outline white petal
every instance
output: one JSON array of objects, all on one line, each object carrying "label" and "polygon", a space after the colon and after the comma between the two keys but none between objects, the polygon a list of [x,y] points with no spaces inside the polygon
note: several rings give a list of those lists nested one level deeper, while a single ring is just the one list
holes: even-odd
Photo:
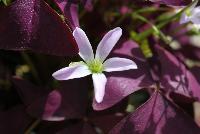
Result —
[{"label": "white petal", "polygon": [[111,58],[105,61],[103,65],[104,65],[104,71],[109,72],[117,71],[121,71],[133,69],[137,69],[137,65],[133,61],[129,59],[123,58],[113,57],[115,58]]},{"label": "white petal", "polygon": [[188,23],[190,21],[190,17],[189,17],[184,13],[182,13],[180,20],[180,24]]},{"label": "white petal", "polygon": [[63,68],[59,70],[52,74],[53,77],[58,80],[67,80],[71,79],[84,77],[91,74],[91,73],[86,65],[82,64],[76,64],[76,65],[68,67]]},{"label": "white petal", "polygon": [[79,50],[79,54],[82,59],[87,62],[88,61],[92,60],[94,59],[94,55],[93,52],[92,47],[84,31],[80,28],[76,27],[74,31],[73,30],[73,35],[78,45]]},{"label": "white petal", "polygon": [[106,76],[102,73],[96,73],[92,74],[93,83],[94,87],[95,98],[98,103],[102,102],[103,100],[103,99],[105,92],[105,87],[107,80]]},{"label": "white petal", "polygon": [[194,8],[192,12],[191,21],[195,24],[200,24],[200,7],[195,7],[197,8]]},{"label": "white petal", "polygon": [[103,62],[105,59],[109,54],[117,42],[121,36],[122,34],[122,29],[119,27],[116,28],[108,32],[103,38],[99,44],[96,51],[96,55],[95,58],[99,59]]}]

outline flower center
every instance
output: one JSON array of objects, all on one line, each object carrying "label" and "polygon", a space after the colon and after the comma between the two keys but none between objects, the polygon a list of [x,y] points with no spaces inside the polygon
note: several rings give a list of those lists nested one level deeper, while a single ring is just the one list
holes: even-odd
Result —
[{"label": "flower center", "polygon": [[185,14],[189,17],[192,15],[191,10],[192,9],[187,9],[185,12]]},{"label": "flower center", "polygon": [[93,60],[87,64],[89,68],[89,70],[93,73],[102,73],[104,68],[102,62],[99,60],[95,59]]}]

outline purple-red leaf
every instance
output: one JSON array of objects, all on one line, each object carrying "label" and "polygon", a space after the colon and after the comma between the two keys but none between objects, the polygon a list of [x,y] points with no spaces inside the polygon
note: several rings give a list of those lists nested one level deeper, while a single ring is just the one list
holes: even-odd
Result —
[{"label": "purple-red leaf", "polygon": [[133,113],[126,117],[120,122],[111,130],[110,134],[175,134],[179,133],[184,134],[199,134],[200,130],[193,120],[180,109],[170,102],[163,97],[159,92],[155,92],[152,96],[145,104],[140,107]]},{"label": "purple-red leaf", "polygon": [[17,106],[5,111],[0,111],[0,132],[3,134],[20,134],[24,133],[25,129],[30,125],[33,120],[30,116],[28,116],[26,112],[24,107],[22,106]]},{"label": "purple-red leaf", "polygon": [[[79,118],[83,117],[86,111],[87,103],[87,88],[85,85],[85,81],[89,81],[85,79],[79,80],[71,80],[63,82],[61,84],[60,88],[56,90],[48,91],[43,88],[39,88],[21,79],[15,79],[14,81],[16,86],[17,86],[22,99],[26,105],[27,107],[27,111],[31,116],[45,120],[52,121],[58,121],[66,119],[70,119]],[[81,87],[85,87],[86,88],[81,88]]]},{"label": "purple-red leaf", "polygon": [[70,121],[72,120],[68,121],[54,122],[42,122],[40,126],[38,128],[37,134],[98,134],[95,131],[93,126],[87,122],[82,120],[80,121],[76,120],[78,121]]},{"label": "purple-red leaf", "polygon": [[193,1],[190,0],[151,0],[149,1],[163,3],[169,5],[178,6],[182,6],[187,5]]},{"label": "purple-red leaf", "polygon": [[122,118],[123,120],[124,115],[120,113],[115,113],[117,114],[114,114],[110,115],[112,114],[102,115],[98,116],[90,118],[90,119],[93,123],[94,124],[99,128],[106,134],[112,129],[110,128],[113,128]]},{"label": "purple-red leaf", "polygon": [[0,48],[10,50],[30,50],[34,52],[63,56],[74,55],[78,53],[77,45],[74,39],[69,27],[65,24],[56,12],[52,9],[42,0],[17,0],[9,6],[0,10]]},{"label": "purple-red leaf", "polygon": [[196,79],[190,71],[186,68],[184,64],[179,61],[176,57],[166,50],[165,49],[158,46],[157,45],[157,50],[160,60],[161,64],[161,68],[162,76],[160,80],[161,85],[165,90],[167,92],[175,92],[183,95],[189,97],[199,100],[200,100],[200,85]]},{"label": "purple-red leaf", "polygon": [[13,77],[12,81],[16,87],[17,90],[19,95],[20,95],[20,97],[25,105],[25,106],[29,106],[31,104],[37,99],[45,95],[49,92],[48,90],[40,87],[38,87],[34,85],[30,82],[26,80],[22,79],[18,77]]},{"label": "purple-red leaf", "polygon": [[191,70],[194,75],[200,84],[200,67],[193,67]]},{"label": "purple-red leaf", "polygon": [[94,129],[91,125],[85,122],[79,122],[81,123],[77,123],[73,125],[71,125],[62,130],[56,133],[59,134],[97,134]]},{"label": "purple-red leaf", "polygon": [[[106,75],[108,79],[106,86],[105,95],[103,100],[101,103],[97,103],[94,99],[93,104],[93,108],[96,110],[102,110],[108,108],[112,106],[130,94],[140,89],[145,87],[149,87],[154,84],[157,84],[152,80],[152,76],[150,74],[150,67],[152,67],[145,59],[140,49],[137,44],[132,41],[126,41],[121,47],[114,50],[113,55],[119,57],[123,57],[131,59],[138,65],[138,69],[114,73],[110,73]],[[168,93],[173,92],[198,100],[200,100],[200,86],[198,82],[191,72],[186,68],[184,64],[179,61],[176,57],[169,52],[163,48],[156,45],[155,50],[158,54],[157,56],[160,63],[160,68],[161,70],[159,74],[156,74],[161,77],[158,81],[163,89]]]},{"label": "purple-red leaf", "polygon": [[35,117],[39,117],[43,119],[44,120],[54,121],[58,121],[66,119],[73,119],[82,118],[85,114],[87,106],[87,88],[79,88],[81,87],[85,87],[85,79],[81,79],[83,80],[71,80],[63,82],[61,86],[58,90],[54,90],[47,95],[37,99],[28,107],[28,113]]}]

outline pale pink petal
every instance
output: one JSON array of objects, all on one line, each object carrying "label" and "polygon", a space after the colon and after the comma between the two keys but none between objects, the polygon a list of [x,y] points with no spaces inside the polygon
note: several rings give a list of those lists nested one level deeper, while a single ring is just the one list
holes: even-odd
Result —
[{"label": "pale pink petal", "polygon": [[188,23],[190,21],[190,17],[188,17],[184,12],[181,16],[180,20],[180,24]]},{"label": "pale pink petal", "polygon": [[93,50],[91,45],[84,31],[80,28],[76,27],[74,31],[73,30],[73,35],[78,45],[79,50],[79,54],[82,59],[87,62],[88,61],[93,60],[94,58]]},{"label": "pale pink petal", "polygon": [[59,70],[52,74],[53,77],[58,80],[67,80],[71,79],[84,77],[91,74],[91,73],[86,65],[82,64],[77,64],[77,65],[66,67]]},{"label": "pale pink petal", "polygon": [[111,58],[105,61],[103,65],[104,65],[104,71],[109,72],[117,71],[121,71],[133,69],[137,69],[137,67],[136,63],[129,59],[124,58],[114,57],[115,58]]},{"label": "pale pink petal", "polygon": [[103,38],[99,44],[96,51],[96,58],[101,60],[103,62],[109,54],[121,36],[122,34],[122,29],[119,27],[116,28],[108,32]]},{"label": "pale pink petal", "polygon": [[192,12],[191,21],[195,24],[200,24],[200,6],[195,8],[194,8]]},{"label": "pale pink petal", "polygon": [[107,80],[106,76],[102,73],[94,73],[93,75],[92,73],[93,84],[94,86],[95,100],[99,103],[103,101],[103,99],[105,92],[105,87]]}]

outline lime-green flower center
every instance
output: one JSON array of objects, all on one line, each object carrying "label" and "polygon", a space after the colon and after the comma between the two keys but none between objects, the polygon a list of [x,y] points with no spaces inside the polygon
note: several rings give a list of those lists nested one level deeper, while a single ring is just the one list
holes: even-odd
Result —
[{"label": "lime-green flower center", "polygon": [[192,9],[187,9],[185,12],[185,14],[189,17],[192,15],[191,10]]},{"label": "lime-green flower center", "polygon": [[88,63],[87,64],[89,68],[89,70],[93,73],[102,73],[104,68],[102,62],[99,60],[95,59],[93,60]]}]

